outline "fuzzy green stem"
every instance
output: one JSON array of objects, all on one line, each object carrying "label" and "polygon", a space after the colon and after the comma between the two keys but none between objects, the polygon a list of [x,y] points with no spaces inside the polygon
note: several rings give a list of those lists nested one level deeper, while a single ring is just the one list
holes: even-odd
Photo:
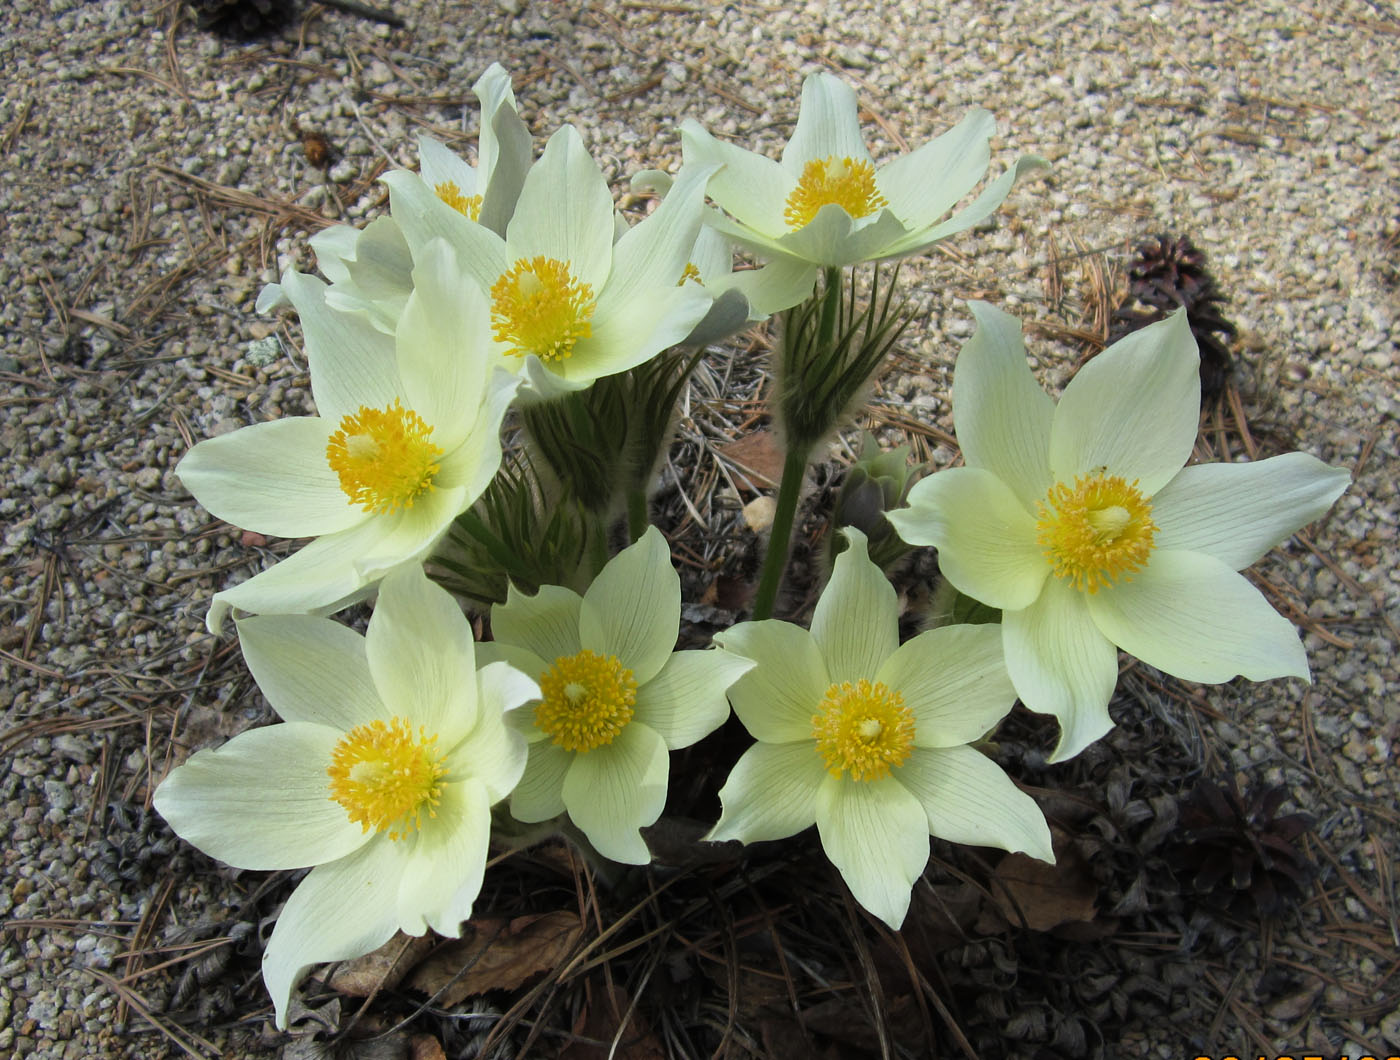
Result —
[{"label": "fuzzy green stem", "polygon": [[645,486],[639,487],[629,487],[626,497],[629,537],[630,541],[635,542],[645,533],[649,524],[649,508]]},{"label": "fuzzy green stem", "polygon": [[590,581],[598,575],[609,560],[607,541],[607,530],[606,521],[596,513],[591,513],[590,539],[589,546],[591,573]]},{"label": "fuzzy green stem", "polygon": [[778,589],[785,571],[789,544],[798,500],[805,475],[809,450],[794,448],[787,451],[778,495],[777,506],[765,557],[761,579],[755,598],[753,620],[763,620],[771,617]]},{"label": "fuzzy green stem", "polygon": [[822,356],[829,356],[835,335],[837,315],[841,300],[841,270],[835,267],[828,267],[824,271],[823,303],[818,335],[817,348]]}]

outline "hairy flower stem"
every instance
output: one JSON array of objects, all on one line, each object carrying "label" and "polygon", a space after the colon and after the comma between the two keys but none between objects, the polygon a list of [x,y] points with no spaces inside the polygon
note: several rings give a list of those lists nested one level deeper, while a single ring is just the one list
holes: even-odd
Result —
[{"label": "hairy flower stem", "polygon": [[[833,424],[827,424],[813,433],[808,425],[798,434],[781,404],[777,411],[788,445],[775,513],[754,606],[753,621],[770,618],[786,565],[795,513],[809,456],[817,441]],[[824,272],[819,325],[813,349],[819,357],[829,357],[834,343],[842,295],[841,271],[837,268],[826,268]]]},{"label": "hairy flower stem", "polygon": [[629,538],[630,542],[636,542],[645,532],[649,524],[649,514],[646,487],[633,487],[628,489],[626,497]]},{"label": "hairy flower stem", "polygon": [[772,527],[760,582],[756,594],[752,619],[756,621],[770,618],[786,565],[788,550],[798,499],[805,476],[809,450],[793,448],[787,452],[778,495],[777,507]]}]

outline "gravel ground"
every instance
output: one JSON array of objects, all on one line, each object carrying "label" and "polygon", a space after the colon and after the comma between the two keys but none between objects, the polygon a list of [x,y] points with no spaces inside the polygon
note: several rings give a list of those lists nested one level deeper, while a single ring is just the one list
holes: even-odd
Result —
[{"label": "gravel ground", "polygon": [[[826,2],[770,4],[393,1],[404,30],[313,5],[268,40],[229,43],[197,29],[178,5],[148,0],[14,0],[0,9],[0,58],[9,74],[0,112],[1,257],[0,449],[4,462],[0,564],[0,800],[12,828],[0,865],[0,1053],[22,1057],[279,1055],[283,1039],[262,1029],[257,982],[230,983],[242,1007],[203,995],[189,945],[225,936],[232,919],[256,920],[263,877],[214,869],[141,813],[172,759],[267,716],[230,643],[205,634],[201,616],[212,593],[287,549],[210,519],[170,471],[194,440],[310,407],[296,333],[253,313],[255,293],[287,264],[311,265],[305,241],[317,217],[358,221],[383,209],[379,166],[414,163],[413,135],[425,127],[468,146],[475,119],[469,86],[493,59],[513,72],[522,114],[537,136],[574,121],[621,193],[631,172],[680,162],[676,123],[685,116],[774,154],[789,135],[804,73],[832,67],[858,85],[876,158],[921,143],[979,104],[998,115],[997,165],[1034,151],[1054,166],[1015,190],[993,223],[907,270],[922,315],[875,404],[900,405],[950,431],[947,389],[956,345],[972,331],[962,298],[987,297],[1044,326],[1030,332],[1049,381],[1063,383],[1080,352],[1065,329],[1086,328],[1130,243],[1161,230],[1189,233],[1207,254],[1240,332],[1242,406],[1262,452],[1299,448],[1355,470],[1355,484],[1327,518],[1260,564],[1262,584],[1305,625],[1315,681],[1200,688],[1194,701],[1212,754],[1266,783],[1286,783],[1318,822],[1320,879],[1299,918],[1245,937],[1227,963],[1205,969],[1217,1007],[1181,1014],[1190,1031],[1144,1025],[1114,1044],[1114,1055],[1175,1057],[1194,1049],[1358,1055],[1400,1051],[1395,882],[1400,592],[1396,561],[1397,342],[1400,338],[1400,15],[1389,0],[1286,3],[948,2]],[[1299,976],[1301,1004],[1251,1008],[1249,986],[1269,968]],[[333,152],[326,169],[310,163],[302,138],[321,133]]]}]

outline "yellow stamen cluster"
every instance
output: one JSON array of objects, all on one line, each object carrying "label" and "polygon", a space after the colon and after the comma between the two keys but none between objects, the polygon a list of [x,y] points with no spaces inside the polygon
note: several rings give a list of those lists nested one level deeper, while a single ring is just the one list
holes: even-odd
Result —
[{"label": "yellow stamen cluster", "polygon": [[812,735],[831,775],[838,777],[848,773],[855,781],[872,781],[886,778],[893,768],[904,763],[911,751],[915,732],[914,716],[899,692],[890,690],[885,684],[862,679],[858,683],[842,682],[830,686],[812,718]]},{"label": "yellow stamen cluster", "polygon": [[876,188],[874,167],[870,162],[829,156],[807,162],[796,187],[787,198],[784,219],[792,230],[800,229],[812,221],[823,206],[833,204],[840,206],[854,219],[866,217],[888,205],[888,201]]},{"label": "yellow stamen cluster", "polygon": [[494,283],[490,291],[493,333],[497,341],[511,344],[510,353],[522,357],[532,352],[547,363],[560,361],[571,356],[577,341],[591,335],[590,319],[595,308],[591,286],[574,278],[567,262],[541,256],[528,259],[520,259]]},{"label": "yellow stamen cluster", "polygon": [[693,262],[687,262],[676,286],[682,286],[689,281],[703,285],[703,283],[699,269]]},{"label": "yellow stamen cluster", "polygon": [[1143,568],[1154,546],[1154,535],[1158,528],[1151,520],[1151,505],[1133,483],[1101,473],[1077,476],[1074,484],[1056,483],[1038,508],[1037,539],[1055,574],[1074,588],[1093,594]]},{"label": "yellow stamen cluster", "polygon": [[390,840],[402,839],[420,827],[423,812],[433,817],[441,795],[441,778],[445,771],[444,757],[436,750],[437,735],[428,736],[421,726],[416,737],[406,720],[396,717],[387,722],[379,720],[356,726],[337,743],[328,772],[332,800],[347,810],[350,820],[361,825],[364,832],[389,830]]},{"label": "yellow stamen cluster", "polygon": [[432,430],[413,410],[403,409],[397,398],[392,405],[380,410],[361,406],[358,412],[342,418],[338,430],[329,440],[326,451],[327,464],[338,474],[341,487],[353,503],[362,505],[366,511],[381,513],[411,507],[418,496],[435,488],[432,479],[441,470],[437,461],[444,451],[429,440]]},{"label": "yellow stamen cluster", "polygon": [[453,182],[448,181],[437,183],[434,188],[435,192],[440,199],[450,207],[473,221],[478,221],[482,204],[482,195],[465,196],[458,185]]},{"label": "yellow stamen cluster", "polygon": [[611,743],[633,717],[637,686],[633,671],[621,665],[616,656],[601,656],[585,649],[574,655],[557,657],[553,666],[539,677],[542,700],[535,713],[535,726],[550,735],[554,744],[572,752],[585,752]]}]

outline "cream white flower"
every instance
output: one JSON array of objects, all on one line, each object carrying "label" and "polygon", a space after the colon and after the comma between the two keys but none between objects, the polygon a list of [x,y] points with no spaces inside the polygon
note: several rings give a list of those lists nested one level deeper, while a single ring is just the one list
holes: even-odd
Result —
[{"label": "cream white flower", "polygon": [[680,588],[663,535],[652,526],[638,542],[618,554],[606,565],[582,597],[563,587],[545,586],[533,598],[511,590],[507,604],[492,609],[493,643],[480,645],[479,659],[503,659],[538,680],[542,698],[531,710],[518,712],[511,719],[530,741],[526,773],[511,796],[510,811],[519,821],[539,823],[566,812],[602,856],[623,863],[646,864],[651,855],[638,830],[655,822],[664,806],[669,776],[669,750],[688,746],[720,726],[730,713],[724,691],[753,664],[721,650],[673,651],[679,632]]},{"label": "cream white flower", "polygon": [[907,507],[888,516],[905,542],[938,546],[940,569],[956,589],[1003,611],[1002,634],[1011,679],[1027,708],[1057,716],[1062,729],[1054,760],[1070,758],[1112,728],[1107,708],[1118,674],[1116,646],[1172,675],[1199,682],[1310,676],[1305,651],[1295,630],[1240,573],[1295,530],[1323,514],[1348,485],[1349,473],[1297,452],[1249,464],[1186,465],[1196,440],[1199,411],[1199,356],[1184,311],[1120,340],[1081,369],[1056,404],[1036,383],[1028,366],[1018,320],[989,305],[973,302],[978,329],[958,356],[953,385],[954,424],[967,466],[940,471],[914,486]]},{"label": "cream white flower", "polygon": [[848,549],[840,555],[814,613],[810,632],[788,622],[769,620],[742,623],[715,636],[717,644],[758,664],[729,690],[732,708],[758,742],[742,755],[720,793],[724,812],[708,839],[753,842],[785,838],[816,823],[824,849],[861,905],[895,929],[902,925],[914,885],[928,861],[930,834],[954,842],[1020,851],[1053,863],[1050,832],[1040,809],[992,761],[967,744],[986,734],[1009,711],[1015,700],[995,626],[944,626],[898,644],[898,598],[884,574],[869,559],[864,534],[847,528]]},{"label": "cream white flower", "polygon": [[[509,76],[499,63],[493,63],[473,86],[482,111],[477,153],[478,166],[474,167],[432,137],[418,137],[420,171],[399,170],[391,179],[421,185],[420,200],[439,214],[439,222],[446,227],[479,223],[503,235],[512,214],[531,161],[532,139],[517,110]],[[387,215],[360,229],[350,225],[332,225],[313,236],[309,242],[317,256],[317,267],[332,284],[325,301],[334,308],[362,312],[381,330],[392,335],[412,288],[413,257],[396,221]],[[257,310],[264,313],[285,301],[285,293],[279,284],[269,284],[259,295]]]},{"label": "cream white flower", "polygon": [[535,683],[503,663],[476,670],[471,628],[455,601],[415,567],[385,578],[365,637],[327,619],[303,615],[252,617],[237,624],[247,665],[283,723],[243,732],[216,750],[201,750],[171,773],[155,792],[154,805],[179,835],[211,856],[243,869],[312,868],[283,908],[263,958],[264,981],[275,1005],[277,1025],[285,1029],[291,990],[311,964],[354,958],[375,949],[399,930],[418,936],[429,930],[456,937],[481,888],[490,830],[490,806],[504,798],[522,774],[527,754],[523,738],[506,724],[505,713],[539,694]]},{"label": "cream white flower", "polygon": [[984,220],[1003,202],[1017,176],[1042,161],[1024,156],[963,209],[944,219],[957,203],[981,181],[988,167],[994,122],[990,112],[976,108],[953,129],[920,148],[877,168],[860,133],[855,92],[835,75],[822,72],[805,79],[797,124],[780,162],[715,139],[692,119],[682,123],[681,132],[685,165],[722,164],[708,184],[708,195],[730,216],[712,215],[706,220],[735,242],[769,259],[798,261],[809,267],[808,290],[818,268],[913,255]]},{"label": "cream white flower", "polygon": [[413,254],[436,238],[446,238],[458,252],[464,283],[475,282],[488,297],[496,352],[503,362],[521,373],[531,394],[543,399],[588,386],[593,380],[634,367],[685,339],[710,308],[713,298],[700,284],[680,283],[700,226],[704,184],[714,167],[694,167],[681,173],[673,190],[649,217],[619,235],[611,194],[602,173],[572,126],[565,126],[551,137],[539,161],[529,171],[504,237],[481,225],[459,224],[443,214],[441,201],[409,174],[387,173],[392,212]]},{"label": "cream white flower", "polygon": [[499,427],[517,382],[505,372],[492,373],[487,307],[479,292],[461,284],[453,250],[441,241],[425,249],[413,273],[414,286],[392,338],[358,315],[335,311],[325,304],[326,285],[311,277],[288,271],[282,285],[301,316],[317,416],[291,417],[254,425],[198,443],[181,461],[176,472],[198,501],[219,519],[266,535],[317,538],[279,564],[215,596],[207,623],[216,632],[230,606],[257,613],[330,611],[366,594],[393,567],[425,558],[450,525],[485,489],[501,462]]}]

